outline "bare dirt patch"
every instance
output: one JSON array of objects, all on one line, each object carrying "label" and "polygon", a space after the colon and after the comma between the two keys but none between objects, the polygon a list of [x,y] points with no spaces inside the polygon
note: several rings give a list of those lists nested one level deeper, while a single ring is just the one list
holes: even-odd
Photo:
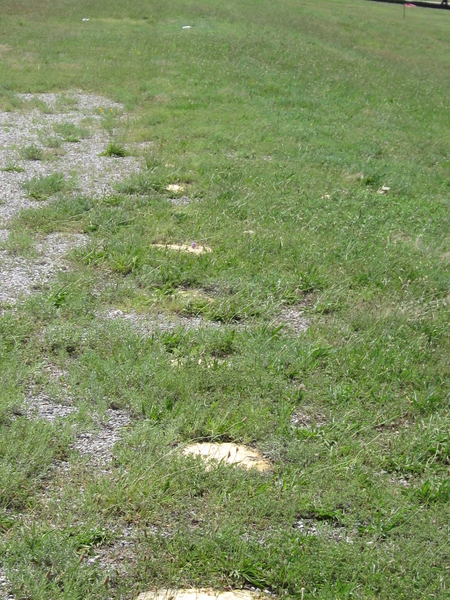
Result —
[{"label": "bare dirt patch", "polygon": [[324,426],[328,420],[324,414],[315,412],[308,407],[304,407],[295,411],[294,412],[291,417],[291,424],[295,427],[302,429],[307,429],[309,430],[318,428]]},{"label": "bare dirt patch", "polygon": [[14,595],[10,592],[10,587],[9,582],[3,570],[0,567],[0,600],[15,600],[15,599]]},{"label": "bare dirt patch", "polygon": [[[0,157],[0,222],[7,220],[22,208],[33,207],[38,204],[30,200],[23,188],[23,184],[32,177],[47,176],[56,172],[64,174],[65,178],[76,177],[78,193],[95,197],[102,197],[114,192],[113,185],[134,173],[138,173],[142,162],[133,156],[119,158],[100,156],[110,140],[110,135],[102,126],[103,115],[113,112],[119,115],[116,121],[120,124],[124,119],[123,107],[102,97],[89,94],[73,93],[67,96],[60,94],[23,94],[18,96],[27,103],[39,103],[47,109],[44,113],[37,108],[24,112],[0,112],[0,143],[2,150]],[[21,153],[21,149],[33,145],[44,153],[48,150],[48,142],[50,138],[58,141],[59,151],[51,155],[51,160],[26,160]],[[78,142],[70,141],[57,128],[68,124],[75,128],[84,128],[88,133],[89,137],[80,137]]]},{"label": "bare dirt patch", "polygon": [[33,420],[40,419],[53,423],[57,418],[64,418],[77,411],[77,408],[73,406],[55,403],[50,397],[45,394],[37,394],[39,395],[27,398],[24,404],[24,410],[26,417]]}]

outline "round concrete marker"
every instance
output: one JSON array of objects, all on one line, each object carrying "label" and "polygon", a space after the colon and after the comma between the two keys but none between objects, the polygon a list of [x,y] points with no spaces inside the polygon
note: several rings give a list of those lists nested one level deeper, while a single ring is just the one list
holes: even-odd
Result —
[{"label": "round concrete marker", "polygon": [[234,464],[242,466],[248,469],[255,468],[260,471],[268,471],[270,468],[270,463],[258,452],[245,446],[231,443],[214,443],[207,442],[203,443],[195,443],[186,447],[182,453],[186,456],[191,455],[200,456],[209,463],[205,469],[210,470],[213,468],[211,461],[223,462],[227,464]]},{"label": "round concrete marker", "polygon": [[162,589],[155,592],[147,592],[141,593],[136,600],[254,600],[260,597],[258,593],[245,590],[241,590],[221,592],[210,589],[182,589],[178,590]]}]

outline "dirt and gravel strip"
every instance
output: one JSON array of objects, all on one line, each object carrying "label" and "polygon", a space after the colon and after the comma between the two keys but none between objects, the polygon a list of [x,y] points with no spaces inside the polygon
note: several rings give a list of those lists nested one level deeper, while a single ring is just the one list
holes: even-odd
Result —
[{"label": "dirt and gravel strip", "polygon": [[[75,177],[74,184],[79,194],[99,198],[114,193],[113,184],[118,182],[139,171],[143,161],[133,156],[117,157],[100,156],[105,150],[111,138],[110,134],[101,126],[111,110],[119,115],[123,114],[123,107],[104,98],[93,95],[77,93],[70,95],[71,100],[70,109],[61,104],[62,95],[50,94],[22,95],[23,100],[43,102],[52,112],[43,112],[36,108],[25,112],[0,112],[0,144],[2,151],[0,158],[0,221],[6,221],[22,208],[35,207],[38,203],[28,198],[23,186],[26,181],[33,177],[46,176],[56,173],[62,174],[68,179]],[[78,136],[78,142],[64,141],[68,136],[59,132],[61,127],[69,124],[84,131],[87,137]],[[23,150],[32,145],[44,154],[44,160],[28,160],[24,158]],[[122,115],[115,118],[119,127],[126,117]],[[59,146],[53,150],[48,147],[49,143]]]},{"label": "dirt and gravel strip", "polygon": [[176,314],[168,315],[161,313],[143,315],[135,312],[126,312],[116,309],[97,315],[108,320],[119,320],[130,325],[138,333],[144,335],[150,335],[156,332],[171,332],[179,328],[183,328],[187,330],[197,330],[204,327],[215,328],[220,328],[221,324],[206,320],[201,317],[188,317]]},{"label": "dirt and gravel strip", "polygon": [[58,272],[69,268],[64,256],[74,248],[85,246],[87,240],[86,236],[79,234],[51,234],[35,245],[36,257],[31,259],[11,254],[6,250],[0,250],[0,303],[6,303],[13,304],[22,296],[29,294],[40,289],[48,283]]}]

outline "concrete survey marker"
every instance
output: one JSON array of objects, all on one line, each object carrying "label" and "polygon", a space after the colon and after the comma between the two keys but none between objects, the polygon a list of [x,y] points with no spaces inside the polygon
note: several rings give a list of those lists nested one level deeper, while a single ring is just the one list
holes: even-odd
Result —
[{"label": "concrete survey marker", "polygon": [[212,249],[207,246],[203,246],[193,243],[189,245],[185,244],[153,244],[150,246],[157,248],[183,252],[195,254],[197,255],[205,253],[211,253]]},{"label": "concrete survey marker", "polygon": [[232,443],[215,443],[206,442],[202,443],[195,443],[187,446],[183,451],[184,456],[201,456],[207,463],[206,469],[211,470],[215,464],[225,463],[226,464],[242,466],[248,469],[254,468],[262,472],[270,470],[271,466],[269,462],[257,451],[243,445],[239,445]]},{"label": "concrete survey marker", "polygon": [[239,590],[222,592],[210,589],[182,589],[178,590],[163,589],[153,592],[147,592],[141,593],[136,600],[254,600],[261,597],[259,593],[246,590]]},{"label": "concrete survey marker", "polygon": [[170,184],[166,187],[166,191],[177,192],[181,192],[185,190],[185,186],[178,184]]}]

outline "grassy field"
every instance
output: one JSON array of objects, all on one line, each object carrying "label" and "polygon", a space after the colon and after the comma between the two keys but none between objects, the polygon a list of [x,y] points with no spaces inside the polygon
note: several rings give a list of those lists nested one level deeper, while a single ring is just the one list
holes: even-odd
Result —
[{"label": "grassy field", "polygon": [[[279,597],[401,599],[450,597],[450,418],[449,411],[450,123],[447,110],[450,93],[450,14],[414,8],[403,18],[402,7],[359,0],[227,0],[108,0],[2,0],[0,7],[0,108],[5,111],[29,111],[17,93],[91,91],[123,104],[125,117],[104,109],[101,123],[112,139],[105,153],[118,161],[147,141],[142,172],[116,185],[117,194],[101,199],[74,196],[72,182],[60,175],[30,179],[25,188],[39,200],[58,194],[40,207],[22,211],[9,222],[9,251],[26,256],[41,236],[57,232],[87,234],[88,245],[71,252],[71,267],[47,288],[0,312],[0,562],[16,599],[135,599],[139,592],[160,587],[259,588]],[[242,442],[260,450],[273,466],[268,474],[224,465],[207,472],[200,460],[181,455],[183,444],[199,440]],[[128,411],[132,421],[116,445],[110,470],[96,468],[72,446],[76,438],[110,410]],[[157,314],[200,317],[212,326],[143,335],[126,321],[99,318],[103,311],[118,310],[145,318]],[[67,395],[78,411],[52,422],[27,418],[22,406],[31,389],[62,402]],[[300,335],[276,324],[287,306],[303,310],[310,327]],[[194,241],[213,250],[200,256],[167,251],[152,244],[189,244]],[[55,132],[74,144],[89,134],[68,124]],[[191,203],[171,203],[167,185],[182,185]],[[108,576],[96,556],[109,554],[114,572]],[[46,158],[30,146],[20,150],[28,161]],[[125,532],[131,531],[132,545],[120,544]],[[64,385],[50,376],[62,372]]]}]

